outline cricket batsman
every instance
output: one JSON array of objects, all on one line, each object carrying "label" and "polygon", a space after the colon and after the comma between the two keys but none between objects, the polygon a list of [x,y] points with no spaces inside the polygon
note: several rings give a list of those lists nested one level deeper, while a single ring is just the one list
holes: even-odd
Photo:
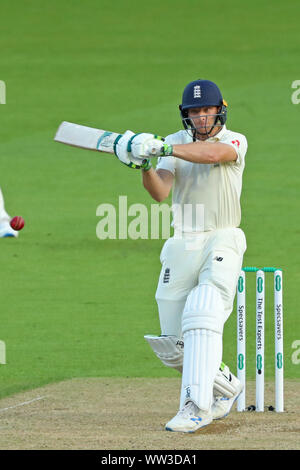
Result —
[{"label": "cricket batsman", "polygon": [[[245,135],[226,129],[227,106],[218,87],[214,82],[202,79],[193,81],[185,87],[179,108],[184,129],[168,136],[164,140],[152,134],[143,133],[138,134],[128,131],[116,142],[115,153],[121,161],[131,167],[141,169],[144,187],[156,201],[160,202],[167,198],[172,189],[174,236],[168,239],[163,246],[160,258],[162,266],[156,294],[161,330],[161,336],[145,335],[146,339],[157,356],[165,365],[176,369],[182,373],[182,380],[179,411],[166,425],[166,430],[188,433],[192,433],[211,423],[215,419],[223,418],[228,415],[233,404],[242,390],[242,385],[222,361],[223,327],[232,311],[238,278],[242,265],[243,255],[246,249],[245,235],[239,227],[241,219],[240,197],[247,144]],[[155,170],[152,166],[151,157],[160,157]]]}]

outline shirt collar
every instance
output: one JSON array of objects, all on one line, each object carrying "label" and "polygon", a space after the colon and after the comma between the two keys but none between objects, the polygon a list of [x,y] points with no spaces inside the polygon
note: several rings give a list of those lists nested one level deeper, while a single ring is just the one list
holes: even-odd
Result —
[{"label": "shirt collar", "polygon": [[214,136],[211,137],[206,140],[206,141],[215,142],[220,141],[223,136],[227,130],[226,125],[224,124],[220,131]]}]

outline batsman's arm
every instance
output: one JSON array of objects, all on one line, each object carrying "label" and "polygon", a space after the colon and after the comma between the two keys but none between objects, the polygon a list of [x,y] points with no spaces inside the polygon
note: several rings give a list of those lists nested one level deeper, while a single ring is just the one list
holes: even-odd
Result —
[{"label": "batsman's arm", "polygon": [[170,171],[162,169],[155,170],[151,168],[147,171],[142,170],[142,178],[143,184],[145,188],[149,193],[152,197],[152,198],[158,202],[161,202],[168,197],[171,190],[173,184],[174,176]]},{"label": "batsman's arm", "polygon": [[228,162],[237,160],[237,154],[234,148],[230,145],[223,143],[219,143],[203,142],[199,141],[194,143],[173,145],[172,148],[172,155],[178,158],[195,163],[206,163],[211,164]]}]

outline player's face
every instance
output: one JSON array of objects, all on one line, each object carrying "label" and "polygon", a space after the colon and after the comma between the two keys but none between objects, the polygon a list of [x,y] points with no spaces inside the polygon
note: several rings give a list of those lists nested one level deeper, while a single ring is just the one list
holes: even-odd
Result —
[{"label": "player's face", "polygon": [[188,116],[192,122],[194,127],[196,130],[196,135],[202,139],[216,134],[221,129],[217,126],[210,132],[215,123],[217,113],[219,108],[216,106],[207,106],[209,107],[192,108],[188,110]]}]

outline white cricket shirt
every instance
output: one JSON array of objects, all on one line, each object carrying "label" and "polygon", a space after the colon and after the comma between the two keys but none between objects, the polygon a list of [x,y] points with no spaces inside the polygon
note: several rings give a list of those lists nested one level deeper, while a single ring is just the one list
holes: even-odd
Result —
[{"label": "white cricket shirt", "polygon": [[[244,135],[227,129],[225,124],[218,134],[204,142],[219,142],[230,145],[234,148],[237,154],[237,160],[233,162],[210,164],[193,163],[172,156],[159,158],[156,168],[170,171],[175,176],[173,186],[172,200],[173,220],[172,224],[176,232],[201,232],[230,227],[238,227],[241,220],[240,198],[242,187],[242,177],[245,164],[245,157],[247,150],[247,140]],[[194,141],[184,129],[166,137],[166,144],[186,144]]]}]

